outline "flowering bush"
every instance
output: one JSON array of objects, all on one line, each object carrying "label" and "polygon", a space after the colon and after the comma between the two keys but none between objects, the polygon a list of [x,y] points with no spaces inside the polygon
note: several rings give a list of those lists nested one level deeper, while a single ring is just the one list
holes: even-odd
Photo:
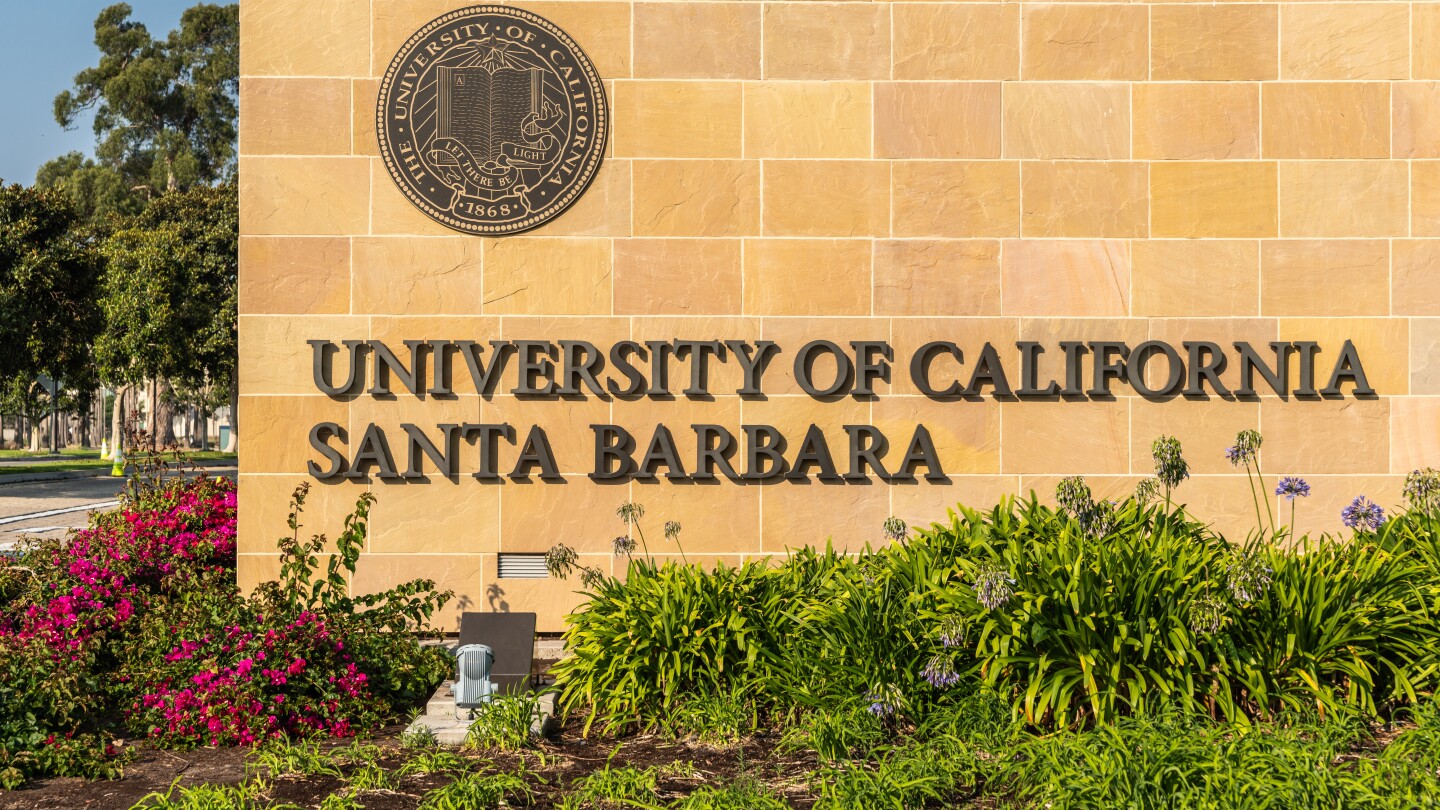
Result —
[{"label": "flowering bush", "polygon": [[311,582],[325,537],[301,541],[297,532],[306,489],[297,491],[290,519],[292,536],[281,541],[282,578],[244,597],[235,584],[236,492],[230,480],[200,477],[137,487],[120,510],[96,516],[88,528],[31,547],[15,563],[0,564],[0,787],[13,787],[30,774],[110,775],[123,760],[115,738],[148,736],[157,745],[247,745],[286,734],[347,736],[394,717],[422,699],[447,672],[450,664],[438,648],[421,648],[413,635],[449,597],[422,580],[380,594],[352,598],[345,585],[359,558],[371,495],[363,496],[329,558],[325,579]]},{"label": "flowering bush", "polygon": [[1387,719],[1440,688],[1440,630],[1433,618],[1440,601],[1440,473],[1418,470],[1405,481],[1409,509],[1388,514],[1364,496],[1344,509],[1349,536],[1295,536],[1294,505],[1310,494],[1310,484],[1293,476],[1280,479],[1274,495],[1288,498],[1292,512],[1288,527],[1273,519],[1260,469],[1260,435],[1246,430],[1226,455],[1246,470],[1260,530],[1234,545],[1172,501],[1189,470],[1177,440],[1163,437],[1155,443],[1156,477],[1122,502],[1098,501],[1083,478],[1061,480],[1053,509],[1033,496],[980,511],[957,507],[946,521],[853,556],[802,549],[773,564],[757,559],[736,570],[633,560],[624,579],[605,578],[568,622],[567,644],[575,654],[554,666],[564,708],[583,708],[604,729],[665,724],[689,703],[743,693],[754,711],[778,718],[813,712],[871,713],[893,726],[916,723],[983,688],[1009,701],[1017,716],[1042,729],[1098,723],[1175,707],[1246,724],[1300,711]]}]

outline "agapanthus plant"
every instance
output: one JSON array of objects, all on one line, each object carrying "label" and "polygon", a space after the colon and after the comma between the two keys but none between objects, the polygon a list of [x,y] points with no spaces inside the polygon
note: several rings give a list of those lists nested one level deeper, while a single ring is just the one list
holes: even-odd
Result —
[{"label": "agapanthus plant", "polygon": [[1368,499],[1364,495],[1360,495],[1342,510],[1342,521],[1347,527],[1357,531],[1378,531],[1385,522],[1386,518],[1383,508]]}]

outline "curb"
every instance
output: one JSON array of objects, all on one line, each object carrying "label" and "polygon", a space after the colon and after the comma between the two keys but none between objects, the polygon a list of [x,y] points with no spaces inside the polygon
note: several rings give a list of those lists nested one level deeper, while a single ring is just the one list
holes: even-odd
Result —
[{"label": "curb", "polygon": [[[4,485],[90,478],[110,477],[111,467],[98,467],[94,469],[31,473],[5,474],[0,467],[0,488]],[[236,466],[235,460],[207,460],[193,463],[198,467],[229,467]]]}]

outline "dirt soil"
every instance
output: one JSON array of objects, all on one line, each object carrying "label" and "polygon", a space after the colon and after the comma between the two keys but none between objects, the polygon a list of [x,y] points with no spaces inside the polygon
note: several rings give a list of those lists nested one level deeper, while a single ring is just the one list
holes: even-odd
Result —
[{"label": "dirt soil", "polygon": [[[648,734],[620,738],[580,737],[582,721],[574,718],[526,754],[498,753],[465,753],[476,772],[519,771],[522,757],[536,795],[532,808],[555,808],[572,782],[610,764],[661,768],[661,796],[668,801],[686,794],[704,784],[745,775],[763,782],[788,797],[797,808],[808,808],[812,803],[805,776],[818,765],[811,754],[780,754],[777,735],[758,735],[726,748]],[[94,782],[73,778],[37,779],[16,791],[0,793],[0,810],[124,810],[152,792],[165,792],[178,778],[180,785],[238,784],[250,776],[245,767],[246,749],[230,748],[165,751],[140,745],[138,757],[126,766],[123,779]],[[343,783],[331,776],[287,776],[271,779],[266,797],[274,804],[290,803],[313,809]],[[412,775],[400,781],[398,790],[364,792],[359,798],[367,810],[413,810],[426,792],[443,785],[451,778],[443,775]],[[404,725],[393,725],[367,740],[394,754],[380,763],[390,771],[405,760],[398,741]]]}]

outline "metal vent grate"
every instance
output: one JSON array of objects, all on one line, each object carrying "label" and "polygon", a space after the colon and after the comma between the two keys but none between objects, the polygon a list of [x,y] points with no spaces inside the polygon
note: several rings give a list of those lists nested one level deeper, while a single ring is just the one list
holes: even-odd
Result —
[{"label": "metal vent grate", "polygon": [[540,579],[548,578],[549,574],[546,567],[544,554],[500,553],[498,557],[498,578]]}]

